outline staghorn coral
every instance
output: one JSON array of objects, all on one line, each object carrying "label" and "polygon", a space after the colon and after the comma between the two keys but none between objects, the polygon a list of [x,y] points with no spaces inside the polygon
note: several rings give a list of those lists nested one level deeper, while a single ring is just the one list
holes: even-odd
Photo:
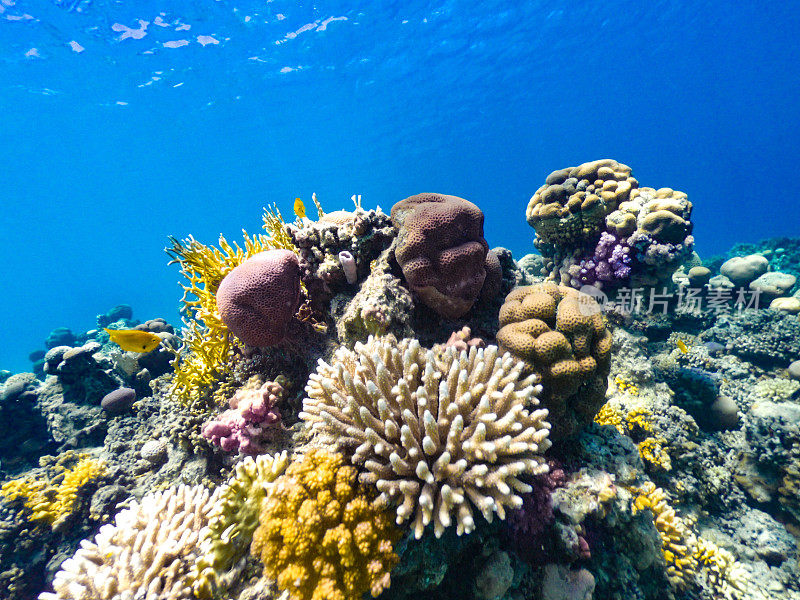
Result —
[{"label": "staghorn coral", "polygon": [[75,555],[63,563],[53,582],[54,593],[41,593],[38,600],[109,600],[123,598],[157,598],[161,600],[189,600],[193,597],[190,583],[186,576],[199,554],[199,541],[201,529],[208,523],[209,514],[217,498],[202,486],[183,486],[147,495],[140,502],[136,501],[116,515],[114,524],[103,525],[93,541],[84,540]]},{"label": "staghorn coral", "polygon": [[71,515],[80,489],[86,484],[103,476],[105,472],[105,466],[103,462],[86,454],[82,454],[78,456],[78,461],[72,468],[66,469],[58,463],[55,468],[61,471],[51,479],[28,477],[12,480],[3,484],[0,493],[9,502],[24,499],[25,513],[30,520],[48,524],[57,530],[60,523]]},{"label": "staghorn coral", "polygon": [[172,259],[169,264],[179,264],[185,281],[181,286],[184,292],[182,299],[185,326],[181,350],[173,363],[175,374],[171,388],[171,394],[189,405],[198,402],[208,393],[227,372],[232,343],[228,329],[222,321],[217,309],[216,293],[225,276],[247,259],[264,251],[280,247],[281,241],[259,234],[251,237],[243,230],[244,249],[235,242],[231,245],[222,235],[219,239],[219,248],[204,245],[190,236],[182,241],[170,237],[172,246],[164,249]]},{"label": "staghorn coral", "polygon": [[253,537],[252,552],[261,556],[267,576],[276,580],[279,588],[286,591],[292,600],[332,599],[343,600],[359,600],[367,590],[374,598],[391,585],[389,572],[399,559],[392,548],[401,535],[378,501],[370,500],[365,490],[358,486],[356,468],[345,464],[345,456],[314,448],[298,461],[292,463],[271,489],[261,511],[260,524]]},{"label": "staghorn coral", "polygon": [[500,311],[499,320],[501,327],[497,334],[498,345],[525,363],[527,371],[540,375],[543,389],[541,402],[550,412],[550,420],[553,425],[553,439],[561,439],[573,435],[584,425],[590,422],[604,402],[611,357],[611,335],[594,299],[573,289],[549,282],[516,288],[507,297]]},{"label": "staghorn coral", "polygon": [[459,535],[474,530],[472,504],[490,521],[494,512],[505,519],[505,508],[521,508],[521,494],[533,489],[521,478],[546,472],[547,467],[540,455],[549,447],[547,411],[536,408],[540,391],[535,374],[520,378],[524,365],[509,355],[501,355],[496,346],[460,352],[451,346],[436,351],[423,349],[417,340],[386,337],[355,344],[354,351],[339,347],[331,365],[320,359],[317,370],[309,379],[301,417],[316,430],[333,437],[352,453],[352,463],[366,467],[360,481],[376,485],[384,502],[401,504],[397,509],[398,525],[412,518],[415,537],[420,538],[426,525],[433,522],[437,538],[455,519]]},{"label": "staghorn coral", "polygon": [[216,594],[228,588],[241,572],[248,555],[254,532],[258,526],[263,503],[274,482],[285,470],[288,464],[288,456],[285,451],[280,454],[249,457],[236,465],[234,475],[219,490],[217,500],[209,515],[209,524],[201,533],[199,558],[195,561],[188,576],[195,596],[203,600],[211,599]]}]

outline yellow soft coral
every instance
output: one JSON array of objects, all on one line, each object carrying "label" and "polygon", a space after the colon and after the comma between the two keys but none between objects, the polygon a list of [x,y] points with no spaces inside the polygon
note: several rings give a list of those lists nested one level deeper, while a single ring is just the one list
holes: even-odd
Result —
[{"label": "yellow soft coral", "polygon": [[232,340],[217,311],[216,292],[223,278],[234,268],[254,255],[267,250],[286,247],[286,239],[261,234],[250,236],[243,230],[243,248],[236,243],[231,244],[221,235],[219,239],[219,248],[204,245],[190,236],[182,241],[170,237],[172,247],[165,249],[172,258],[171,264],[178,263],[186,280],[181,286],[184,292],[182,299],[186,328],[182,347],[173,364],[175,375],[171,389],[172,394],[188,404],[196,402],[220,380],[229,371]]},{"label": "yellow soft coral", "polygon": [[341,454],[315,449],[289,466],[285,474],[276,481],[264,503],[259,526],[253,537],[252,553],[260,555],[267,576],[276,580],[279,588],[288,592],[291,600],[359,600],[367,590],[375,597],[390,585],[389,572],[399,559],[392,548],[401,535],[388,514],[357,484],[357,470],[348,464]]},{"label": "yellow soft coral", "polygon": [[667,575],[672,585],[680,589],[686,588],[701,572],[711,587],[724,598],[739,598],[746,585],[740,567],[730,552],[721,548],[706,538],[697,535],[692,531],[693,521],[679,517],[669,504],[664,490],[647,481],[641,488],[632,490],[635,494],[633,506],[634,513],[648,508],[653,514],[655,526],[661,539],[663,557],[667,565]]},{"label": "yellow soft coral", "polygon": [[55,527],[72,513],[79,489],[87,483],[102,476],[105,472],[104,463],[87,455],[79,455],[79,459],[73,468],[67,470],[59,465],[60,472],[52,479],[25,477],[9,481],[2,486],[0,493],[9,501],[24,499],[24,506],[29,520],[45,523]]}]

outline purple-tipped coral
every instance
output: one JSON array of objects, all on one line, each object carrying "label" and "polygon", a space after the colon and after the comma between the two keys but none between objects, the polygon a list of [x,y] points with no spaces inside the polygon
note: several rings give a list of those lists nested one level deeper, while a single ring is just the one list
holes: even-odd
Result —
[{"label": "purple-tipped coral", "polygon": [[632,270],[632,261],[631,248],[626,240],[614,234],[602,232],[592,256],[582,260],[579,265],[573,265],[569,271],[572,276],[571,285],[578,288],[582,285],[592,285],[599,288],[609,288],[624,284],[629,280]]},{"label": "purple-tipped coral", "polygon": [[272,429],[280,423],[282,417],[276,406],[283,393],[283,387],[275,382],[267,382],[257,389],[249,388],[241,388],[229,401],[230,409],[221,414],[218,419],[210,421],[203,426],[202,435],[217,445],[225,452],[238,452],[242,454],[256,455],[264,451],[264,442],[270,437]]}]

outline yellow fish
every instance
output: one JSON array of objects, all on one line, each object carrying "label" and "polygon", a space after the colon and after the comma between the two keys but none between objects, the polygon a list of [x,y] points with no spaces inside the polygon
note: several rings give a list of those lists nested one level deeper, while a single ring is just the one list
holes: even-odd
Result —
[{"label": "yellow fish", "polygon": [[295,199],[294,206],[294,211],[296,215],[299,219],[303,219],[306,215],[304,203],[302,201],[299,197]]},{"label": "yellow fish", "polygon": [[103,328],[109,334],[111,341],[119,345],[123,350],[132,352],[145,353],[149,352],[157,348],[160,344],[162,340],[159,336],[151,332],[132,329],[126,330],[115,330]]},{"label": "yellow fish", "polygon": [[680,339],[677,339],[675,343],[679,350],[683,353],[688,353],[688,348],[684,342]]}]

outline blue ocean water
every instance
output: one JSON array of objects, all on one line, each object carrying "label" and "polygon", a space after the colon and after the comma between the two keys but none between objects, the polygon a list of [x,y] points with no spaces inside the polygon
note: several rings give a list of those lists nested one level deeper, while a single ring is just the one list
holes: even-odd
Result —
[{"label": "blue ocean water", "polygon": [[364,206],[389,207],[401,198],[426,190],[464,196],[484,209],[488,244],[509,247],[517,257],[532,250],[533,231],[523,219],[526,202],[551,170],[609,156],[630,165],[641,183],[684,190],[693,202],[697,249],[703,256],[724,251],[734,243],[800,233],[800,211],[794,188],[800,162],[800,43],[800,11],[794,3],[636,2],[399,2],[179,1],[165,2],[0,0],[0,207],[0,259],[2,269],[0,369],[28,370],[27,357],[56,325],[83,331],[94,326],[93,316],[123,302],[133,305],[135,317],[178,319],[177,270],[162,251],[169,234],[214,243],[221,232],[230,239],[260,228],[261,207],[273,203],[290,215],[293,199],[316,193],[328,211],[349,206],[351,194],[362,194]]}]

